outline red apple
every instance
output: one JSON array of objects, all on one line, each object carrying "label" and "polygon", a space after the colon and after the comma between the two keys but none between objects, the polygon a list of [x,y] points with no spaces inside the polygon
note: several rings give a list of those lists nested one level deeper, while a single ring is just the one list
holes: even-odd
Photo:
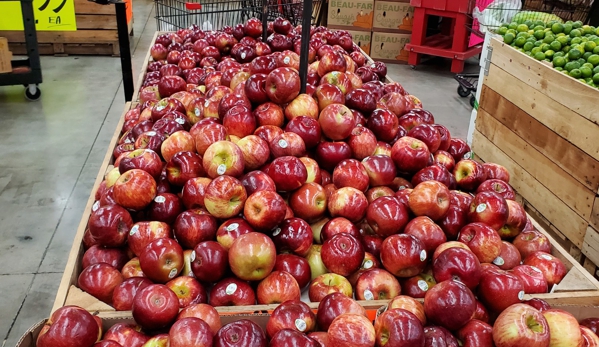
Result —
[{"label": "red apple", "polygon": [[472,290],[478,285],[481,277],[481,269],[479,260],[473,252],[462,248],[454,247],[445,250],[439,254],[433,263],[433,274],[437,283],[451,279],[460,281],[465,285]]},{"label": "red apple", "polygon": [[220,124],[214,123],[210,124],[198,126],[197,124],[190,130],[190,134],[191,134],[194,140],[196,150],[199,155],[203,156],[206,151],[210,145],[216,142],[226,140],[228,135],[225,127]]},{"label": "red apple", "polygon": [[92,245],[84,254],[82,260],[82,266],[84,269],[91,265],[101,263],[105,263],[111,266],[120,271],[125,264],[129,261],[127,254],[124,250],[116,248],[107,248],[96,245]]},{"label": "red apple", "polygon": [[81,273],[78,278],[77,284],[79,288],[102,301],[109,304],[112,302],[113,294],[114,290],[122,283],[124,279],[121,273],[116,269],[110,265],[105,263],[98,263],[85,268]]},{"label": "red apple", "polygon": [[434,160],[436,164],[444,166],[449,172],[453,172],[455,165],[455,161],[451,155],[447,152],[446,151],[438,150],[438,151],[434,153]]},{"label": "red apple", "polygon": [[323,54],[320,59],[318,66],[318,73],[321,77],[332,71],[345,72],[347,68],[347,63],[342,53],[332,50]]},{"label": "red apple", "polygon": [[221,306],[240,306],[253,305],[256,303],[256,299],[254,291],[250,285],[246,282],[233,277],[229,278],[226,278],[220,281],[213,286],[210,293],[209,304],[214,307]]},{"label": "red apple", "polygon": [[273,337],[278,332],[284,329],[289,329],[297,331],[301,333],[307,333],[313,331],[316,326],[316,317],[308,305],[298,299],[286,301],[277,306],[268,320],[266,327],[267,336]]},{"label": "red apple", "polygon": [[246,346],[267,347],[267,339],[263,330],[258,324],[248,319],[243,319],[226,324],[214,335],[214,347],[244,347]]},{"label": "red apple", "polygon": [[119,171],[121,174],[132,169],[140,169],[147,172],[155,179],[159,177],[162,171],[162,163],[160,158],[157,153],[149,149],[137,149],[132,151],[122,158],[119,164]]},{"label": "red apple", "polygon": [[274,191],[265,190],[255,192],[248,197],[245,204],[243,213],[246,220],[254,229],[262,231],[270,231],[282,222],[285,216],[286,210],[286,204],[282,197]]},{"label": "red apple", "polygon": [[224,175],[238,177],[242,175],[244,170],[244,156],[239,146],[229,141],[218,141],[209,146],[203,156],[203,165],[206,172],[209,177],[214,178]]},{"label": "red apple", "polygon": [[313,234],[311,227],[307,222],[299,218],[290,218],[284,220],[272,233],[272,239],[279,252],[285,252],[289,251],[302,257],[306,256],[312,244]]},{"label": "red apple", "polygon": [[511,305],[522,302],[525,293],[523,285],[519,278],[515,275],[502,270],[497,270],[493,271],[483,271],[478,289],[478,299],[490,310],[496,312],[501,312]]},{"label": "red apple", "polygon": [[418,318],[412,313],[403,309],[395,309],[389,309],[376,318],[374,325],[376,336],[376,344],[380,346],[424,346],[425,338],[424,330],[422,325]]},{"label": "red apple", "polygon": [[538,251],[531,254],[524,259],[523,264],[533,266],[539,269],[544,275],[549,287],[553,286],[555,284],[559,284],[566,274],[567,270],[565,266],[561,260],[554,256],[544,252]]},{"label": "red apple", "polygon": [[297,71],[291,68],[285,67],[282,67],[275,69],[269,73],[265,81],[265,87],[266,93],[270,100],[278,104],[282,104],[290,102],[298,96],[300,91],[300,77]]},{"label": "red apple", "polygon": [[314,96],[318,104],[320,112],[326,108],[326,107],[332,104],[345,104],[345,97],[343,93],[339,87],[328,83],[323,83],[325,84],[321,84],[315,89]]},{"label": "red apple", "polygon": [[502,241],[501,253],[492,263],[497,266],[503,270],[509,270],[520,264],[522,259],[516,247],[512,244],[506,241]]},{"label": "red apple", "polygon": [[246,234],[255,230],[251,227],[247,221],[241,218],[232,218],[222,223],[217,231],[216,238],[217,242],[223,246],[227,251],[238,236]]},{"label": "red apple", "polygon": [[450,203],[450,196],[449,189],[441,183],[437,181],[425,181],[416,186],[409,196],[408,205],[413,213],[418,216],[428,216],[433,220],[437,220],[444,216],[447,211],[448,211]]},{"label": "red apple", "polygon": [[316,148],[316,159],[321,168],[330,172],[332,172],[338,163],[345,159],[348,159],[352,157],[351,147],[347,143],[342,141],[334,142],[322,141],[324,142],[320,142]]},{"label": "red apple", "polygon": [[352,131],[350,136],[348,140],[348,143],[352,149],[353,157],[358,160],[362,160],[374,154],[377,146],[377,140],[375,135],[367,128],[363,126],[356,126]]},{"label": "red apple", "polygon": [[274,182],[265,172],[261,171],[251,171],[244,175],[240,180],[246,191],[249,196],[259,191],[276,191],[276,186]]},{"label": "red apple", "polygon": [[476,304],[474,296],[470,290],[465,285],[458,281],[452,280],[447,280],[436,285],[427,291],[424,301],[424,307],[425,313],[429,321],[434,324],[439,325],[452,331],[458,330],[460,328],[470,320],[476,308]]},{"label": "red apple", "polygon": [[456,179],[456,182],[459,187],[464,190],[475,191],[478,187],[478,186],[486,180],[486,173],[483,166],[477,162],[473,160],[469,159],[463,159],[456,162],[453,173]]},{"label": "red apple", "polygon": [[398,171],[409,173],[415,173],[425,167],[429,162],[431,155],[425,143],[417,139],[406,136],[399,139],[393,146],[391,156],[397,167]]},{"label": "red apple", "polygon": [[484,163],[483,165],[484,169],[487,174],[487,178],[490,179],[498,179],[503,181],[507,183],[509,183],[510,177],[509,171],[504,167],[498,164],[492,163]]},{"label": "red apple", "polygon": [[139,257],[140,266],[144,274],[153,281],[159,283],[165,283],[172,279],[180,273],[183,268],[184,262],[183,251],[181,247],[175,240],[168,238],[159,238],[150,242],[141,253]]},{"label": "red apple", "polygon": [[307,94],[301,94],[296,97],[285,107],[284,114],[288,121],[290,121],[298,117],[302,116],[314,119],[318,119],[319,111],[319,106],[313,97]]},{"label": "red apple", "polygon": [[467,245],[470,249],[477,257],[481,263],[492,263],[501,253],[502,243],[498,233],[483,223],[471,223],[462,228],[458,237],[458,241],[462,242]]},{"label": "red apple", "polygon": [[324,273],[313,278],[313,279],[309,287],[309,300],[312,302],[319,302],[325,298],[328,295],[332,293],[339,293],[349,298],[353,298],[353,290],[350,282],[343,276],[333,273]]},{"label": "red apple", "polygon": [[378,199],[377,199],[368,206],[366,215],[366,219],[373,230],[378,235],[385,237],[401,232],[408,223],[409,217],[408,209],[394,197],[383,197]]},{"label": "red apple", "polygon": [[375,345],[376,337],[375,329],[369,319],[362,315],[351,313],[344,313],[335,318],[328,329],[329,343],[328,347],[356,346],[354,347],[367,347]]},{"label": "red apple", "polygon": [[122,274],[124,279],[126,279],[134,277],[146,277],[142,270],[140,266],[139,259],[136,257],[131,259],[128,263],[124,265],[121,271]]},{"label": "red apple", "polygon": [[366,191],[369,184],[369,178],[368,173],[362,164],[358,161],[354,159],[347,159],[340,162],[336,167],[333,172],[332,178],[333,182],[337,188],[352,187],[361,191]]},{"label": "red apple", "polygon": [[205,192],[207,187],[212,180],[210,178],[202,177],[197,177],[188,180],[183,187],[181,195],[181,199],[185,207],[188,209],[205,208],[204,202]]},{"label": "red apple", "polygon": [[316,316],[316,320],[320,329],[327,331],[334,319],[341,314],[346,313],[351,313],[366,316],[366,310],[354,300],[339,292],[335,292],[327,295],[320,301]]},{"label": "red apple", "polygon": [[288,122],[285,128],[285,131],[295,133],[300,136],[303,140],[306,148],[310,149],[316,146],[320,142],[321,138],[321,130],[320,125],[317,120],[312,118],[300,115],[294,118]]},{"label": "red apple", "polygon": [[207,186],[204,198],[204,202],[207,210],[216,218],[230,218],[238,214],[243,210],[245,202],[247,198],[247,194],[241,182],[235,178],[230,176],[224,175],[216,178]]},{"label": "red apple", "polygon": [[515,201],[511,200],[505,200],[508,208],[508,217],[505,225],[501,227],[498,231],[499,235],[504,239],[511,239],[519,234],[523,230],[526,225],[527,221],[527,216],[525,211],[522,205]]},{"label": "red apple", "polygon": [[552,309],[541,312],[547,323],[550,339],[549,346],[580,346],[584,343],[581,330],[576,318],[571,313],[557,309]]},{"label": "red apple", "polygon": [[423,243],[418,239],[411,235],[402,234],[400,235],[393,235],[386,238],[383,242],[381,249],[381,261],[385,269],[394,275],[400,277],[411,277],[416,275],[422,271],[426,264],[427,254]]},{"label": "red apple", "polygon": [[470,205],[468,216],[469,222],[481,222],[496,230],[498,230],[506,224],[508,217],[508,206],[505,199],[499,194],[492,192],[483,192],[476,194]]},{"label": "red apple", "polygon": [[348,138],[356,124],[356,120],[351,110],[344,105],[340,104],[332,104],[325,107],[320,113],[318,120],[324,135],[332,140],[342,140]]},{"label": "red apple", "polygon": [[239,278],[243,280],[260,280],[268,276],[274,267],[276,260],[276,249],[274,244],[270,238],[262,233],[252,232],[240,236],[234,241],[229,251],[229,262],[232,272]]},{"label": "red apple", "polygon": [[216,335],[222,325],[220,316],[219,315],[215,308],[207,304],[194,304],[196,305],[191,305],[181,310],[177,317],[177,321],[178,320],[189,317],[193,317],[198,318],[202,320],[208,324],[213,335]]},{"label": "red apple", "polygon": [[169,331],[168,345],[174,347],[185,347],[189,346],[208,347],[212,347],[213,334],[208,324],[199,318],[191,317],[187,317],[178,320],[173,324]]},{"label": "red apple", "polygon": [[152,330],[163,328],[168,326],[175,320],[179,310],[179,302],[177,297],[173,291],[164,285],[156,284],[152,284],[140,290],[135,297],[132,309],[132,314],[136,322],[145,329]]},{"label": "red apple", "polygon": [[113,189],[113,194],[115,202],[121,206],[133,210],[141,210],[150,204],[156,195],[156,182],[152,176],[147,172],[139,169],[131,169],[120,176],[114,184]]},{"label": "red apple", "polygon": [[178,195],[170,193],[164,192],[166,193],[158,193],[152,202],[147,209],[147,215],[149,219],[156,221],[163,222],[167,224],[173,224],[177,216],[182,212],[184,207],[182,202]]},{"label": "red apple", "polygon": [[548,238],[543,234],[537,231],[522,231],[519,235],[515,237],[513,241],[513,245],[517,248],[521,255],[521,259],[526,259],[529,255],[535,252],[539,251],[547,253],[551,253],[551,244]]},{"label": "red apple", "polygon": [[512,273],[519,277],[524,287],[524,292],[527,294],[546,293],[548,289],[548,285],[543,273],[537,268],[533,266],[527,265],[518,265],[512,269]]},{"label": "red apple", "polygon": [[294,277],[298,284],[301,289],[305,287],[310,283],[311,277],[311,271],[310,266],[308,262],[305,258],[295,255],[291,254],[278,254],[275,265],[272,271],[284,271],[290,274]]},{"label": "red apple", "polygon": [[213,240],[215,237],[218,226],[216,219],[201,209],[183,211],[177,218],[173,226],[174,235],[180,245],[186,249],[192,249],[199,243],[204,241]]},{"label": "red apple", "polygon": [[289,300],[300,300],[301,296],[301,290],[299,285],[293,276],[287,272],[281,271],[273,271],[258,284],[256,291],[257,300],[259,305],[269,304],[277,304],[285,302]]},{"label": "red apple", "polygon": [[393,298],[399,295],[401,291],[401,288],[399,283],[395,277],[387,271],[379,268],[372,268],[367,270],[360,275],[357,280],[355,286],[356,299],[361,300],[384,300]]},{"label": "red apple", "polygon": [[367,200],[363,192],[351,187],[344,187],[333,192],[328,201],[328,209],[332,217],[343,217],[348,219],[353,222],[358,222],[365,216],[368,204]]},{"label": "red apple", "polygon": [[478,187],[476,191],[478,193],[485,191],[490,191],[495,192],[503,196],[507,200],[515,200],[515,193],[510,185],[504,181],[496,179],[488,179],[481,183]]},{"label": "red apple", "polygon": [[206,291],[202,285],[194,278],[189,276],[180,276],[166,283],[166,286],[170,288],[177,296],[179,301],[179,307],[182,308],[188,307],[188,306],[200,303],[206,303],[208,297]]},{"label": "red apple", "polygon": [[42,347],[67,346],[72,346],[91,347],[101,338],[101,330],[96,319],[92,315],[82,308],[75,306],[65,306],[56,310],[44,324],[37,338],[36,345]]},{"label": "red apple", "polygon": [[205,241],[197,244],[194,248],[191,258],[191,268],[195,277],[199,280],[208,283],[216,282],[223,278],[228,268],[228,255],[227,250],[220,244],[214,241]]},{"label": "red apple", "polygon": [[186,131],[180,130],[167,137],[160,146],[160,152],[165,161],[169,161],[177,153],[183,151],[192,151],[195,149],[195,145],[193,137]]}]

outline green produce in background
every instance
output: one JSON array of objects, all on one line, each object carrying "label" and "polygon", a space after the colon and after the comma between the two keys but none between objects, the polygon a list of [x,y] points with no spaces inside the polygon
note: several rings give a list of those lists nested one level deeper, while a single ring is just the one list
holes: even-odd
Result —
[{"label": "green produce in background", "polygon": [[599,28],[583,24],[580,20],[575,22],[569,21],[565,22],[560,18],[552,14],[532,11],[521,11],[513,17],[512,22],[503,24],[495,31],[503,37],[505,43],[537,60],[551,62],[555,69],[593,87],[599,88]]}]

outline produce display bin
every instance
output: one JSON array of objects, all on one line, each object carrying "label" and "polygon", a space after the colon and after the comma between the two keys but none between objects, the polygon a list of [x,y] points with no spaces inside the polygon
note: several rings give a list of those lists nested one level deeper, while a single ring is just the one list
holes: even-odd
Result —
[{"label": "produce display bin", "polygon": [[[229,313],[225,312],[221,314],[221,321],[223,325],[243,319],[251,320],[265,330],[266,325],[272,312],[253,313],[255,312],[239,313],[241,312]],[[599,317],[599,307],[595,307],[587,305],[574,305],[555,303],[552,308],[564,310],[571,313],[579,321],[588,318]],[[37,338],[47,320],[43,320],[34,325],[24,333],[17,343],[15,347],[35,347]],[[111,316],[106,316],[102,318],[103,326],[103,331],[107,331],[112,326],[118,323],[135,324],[134,320],[131,315],[123,313],[119,313]],[[377,315],[386,307],[387,301],[383,302],[363,305],[370,320],[374,321]]]},{"label": "produce display bin", "polygon": [[554,69],[550,65],[533,59],[494,38],[491,41],[490,62],[482,86],[471,149],[484,161],[492,161],[505,166],[512,175],[510,183],[522,198],[526,210],[545,226],[567,250],[594,275],[599,261],[599,199],[597,195],[599,187],[599,114],[596,110],[599,91]]},{"label": "produce display bin", "polygon": [[[76,234],[65,271],[62,279],[52,311],[66,305],[78,305],[90,311],[97,311],[103,314],[116,314],[113,308],[76,287],[78,277],[82,270],[82,259],[84,252],[82,241],[94,202],[94,194],[104,178],[105,173],[111,169],[113,160],[112,153],[118,141],[126,112],[132,107],[136,105],[136,102],[127,104],[110,143],[90,197],[87,204]],[[534,295],[534,297],[542,298],[550,303],[591,304],[599,305],[599,282],[585,270],[583,266],[574,259],[538,222],[533,219],[533,223],[537,229],[549,237],[552,244],[552,254],[562,260],[569,272],[559,285],[555,285],[551,293]],[[142,84],[146,71],[146,67],[150,57],[149,52],[146,61],[138,80],[138,88]],[[250,306],[252,310],[269,310],[267,305]],[[372,64],[373,60],[366,54],[367,64]],[[232,308],[218,307],[219,311],[226,311]],[[133,98],[137,100],[139,90],[137,90]],[[384,82],[389,83],[394,82],[388,78]],[[237,307],[232,309],[237,312],[241,309]]]}]

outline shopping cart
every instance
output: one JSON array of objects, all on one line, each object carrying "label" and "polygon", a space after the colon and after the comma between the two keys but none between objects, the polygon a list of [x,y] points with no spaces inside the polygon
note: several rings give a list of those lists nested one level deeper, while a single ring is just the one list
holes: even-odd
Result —
[{"label": "shopping cart", "polygon": [[[211,0],[192,2],[177,0],[155,0],[155,8],[158,31],[172,31],[196,25],[203,30],[219,30],[226,26],[233,26],[253,17],[259,18],[265,21],[271,21],[278,17],[286,18],[294,25],[300,24],[302,20],[303,2],[299,0]],[[312,0],[312,24],[317,25],[322,21],[323,11],[322,0]]]},{"label": "shopping cart", "polygon": [[[548,16],[556,16],[565,21],[580,21],[584,23],[588,22],[590,10],[593,0],[471,0],[473,11],[472,15],[473,19],[471,28],[469,28],[472,33],[471,44],[479,43],[483,41],[485,36],[488,32],[494,32],[504,23],[509,23],[517,15],[526,11],[532,11],[525,14],[527,18],[533,21],[538,20],[543,20]],[[478,83],[478,74],[458,74],[454,77],[459,84],[457,91],[461,97],[466,97],[470,96],[470,103],[474,108],[476,88]]]}]

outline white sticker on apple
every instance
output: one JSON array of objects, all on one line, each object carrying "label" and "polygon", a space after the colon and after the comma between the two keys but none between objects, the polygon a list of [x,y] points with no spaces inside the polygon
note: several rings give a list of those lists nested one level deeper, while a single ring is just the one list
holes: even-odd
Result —
[{"label": "white sticker on apple", "polygon": [[281,230],[281,228],[276,228],[273,232],[273,237],[275,237],[280,234]]},{"label": "white sticker on apple", "polygon": [[206,100],[204,106],[204,107],[208,107],[210,105],[210,101],[208,100]]},{"label": "white sticker on apple", "polygon": [[129,235],[132,236],[136,233],[138,232],[139,228],[139,227],[137,224],[133,226],[130,231]]},{"label": "white sticker on apple", "polygon": [[518,294],[518,298],[519,300],[523,300],[524,298],[525,293],[524,291],[520,291]]},{"label": "white sticker on apple", "polygon": [[552,257],[550,255],[546,254],[542,254],[541,256],[540,254],[540,257],[546,260],[552,260]]},{"label": "white sticker on apple", "polygon": [[427,255],[426,250],[422,250],[420,253],[420,259],[421,261],[425,261],[427,257]]},{"label": "white sticker on apple", "polygon": [[155,196],[157,197],[153,200],[158,203],[163,203],[167,200],[166,199],[164,196],[158,195],[160,196]]},{"label": "white sticker on apple", "polygon": [[226,287],[225,292],[227,295],[231,295],[236,292],[237,286],[235,283],[231,283]]},{"label": "white sticker on apple", "polygon": [[471,159],[472,157],[472,152],[468,152],[464,154],[463,159]]},{"label": "white sticker on apple", "polygon": [[290,58],[289,57],[285,57],[283,60],[285,64],[289,64],[290,62]]},{"label": "white sticker on apple", "polygon": [[278,141],[279,146],[282,148],[287,148],[288,146],[288,144],[286,140],[282,139]]},{"label": "white sticker on apple", "polygon": [[226,231],[229,232],[230,232],[237,229],[239,226],[239,224],[237,223],[234,223],[230,224],[230,225],[226,227]]},{"label": "white sticker on apple", "polygon": [[241,59],[245,59],[246,58],[246,54],[247,53],[243,52],[241,54]]},{"label": "white sticker on apple", "polygon": [[374,300],[374,296],[372,292],[368,289],[366,289],[363,294],[363,295],[366,301],[367,300]]},{"label": "white sticker on apple", "polygon": [[92,209],[92,211],[94,212],[100,207],[100,203],[101,202],[97,201],[93,204]]},{"label": "white sticker on apple", "polygon": [[220,164],[217,168],[217,174],[219,175],[223,175],[226,171],[226,165],[224,164]]},{"label": "white sticker on apple", "polygon": [[194,113],[196,117],[200,117],[201,113],[201,110],[197,107],[194,108]]},{"label": "white sticker on apple", "polygon": [[418,280],[417,284],[419,288],[423,291],[428,291],[429,287],[425,280]]},{"label": "white sticker on apple", "polygon": [[156,111],[161,111],[165,109],[166,107],[166,105],[162,104],[156,106]]},{"label": "white sticker on apple", "polygon": [[363,269],[368,269],[372,268],[373,264],[374,265],[373,261],[369,259],[365,262],[363,267],[365,268]]},{"label": "white sticker on apple", "polygon": [[485,203],[483,203],[479,204],[476,208],[476,212],[478,213],[481,213],[486,210],[487,206]]},{"label": "white sticker on apple", "polygon": [[306,330],[307,326],[306,322],[302,319],[296,319],[295,321],[295,325],[298,330],[298,331],[303,332]]},{"label": "white sticker on apple", "polygon": [[155,136],[158,134],[154,131],[150,131],[146,133],[148,134],[146,135],[151,136]]},{"label": "white sticker on apple", "polygon": [[180,124],[183,125],[185,122],[185,120],[181,118],[176,118],[175,121]]},{"label": "white sticker on apple", "polygon": [[170,279],[174,278],[177,274],[178,272],[177,268],[174,268],[169,272],[169,276],[168,274],[169,279]]},{"label": "white sticker on apple", "polygon": [[194,249],[194,252],[193,250],[190,256],[190,261],[193,262],[194,262],[196,257],[196,253]]},{"label": "white sticker on apple", "polygon": [[499,256],[493,260],[493,264],[498,265],[496,266],[501,266],[505,264],[505,263],[504,259],[500,256]]}]

